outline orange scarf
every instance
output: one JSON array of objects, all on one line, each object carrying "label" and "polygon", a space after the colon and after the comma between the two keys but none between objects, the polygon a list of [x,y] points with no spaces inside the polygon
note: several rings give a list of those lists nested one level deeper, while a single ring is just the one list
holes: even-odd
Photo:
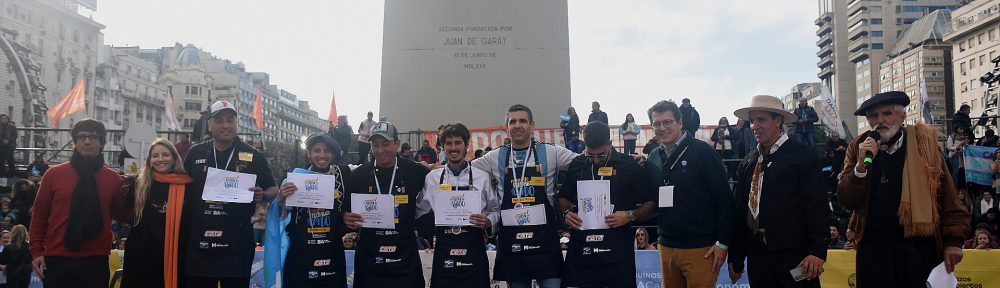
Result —
[{"label": "orange scarf", "polygon": [[155,181],[169,184],[166,219],[164,246],[164,288],[176,288],[178,276],[178,247],[181,217],[184,203],[185,184],[192,182],[191,176],[181,174],[165,174],[154,172]]}]

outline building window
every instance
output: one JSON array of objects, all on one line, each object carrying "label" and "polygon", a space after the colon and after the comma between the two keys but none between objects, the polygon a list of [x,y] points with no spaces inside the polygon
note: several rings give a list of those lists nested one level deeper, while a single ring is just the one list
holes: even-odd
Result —
[{"label": "building window", "polygon": [[869,12],[874,13],[881,13],[882,11],[882,7],[880,6],[872,6],[868,7]]},{"label": "building window", "polygon": [[872,37],[883,37],[883,31],[872,31],[871,34]]},{"label": "building window", "polygon": [[201,103],[193,102],[185,102],[185,110],[190,111],[201,111]]},{"label": "building window", "polygon": [[883,22],[884,21],[880,18],[871,18],[870,21],[871,24],[874,25],[881,25]]},{"label": "building window", "polygon": [[871,46],[872,49],[878,50],[883,49],[884,46],[883,43],[872,43]]}]

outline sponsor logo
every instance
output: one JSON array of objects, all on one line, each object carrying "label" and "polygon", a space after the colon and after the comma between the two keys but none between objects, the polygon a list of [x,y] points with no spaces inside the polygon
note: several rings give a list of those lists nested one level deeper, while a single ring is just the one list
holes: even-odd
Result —
[{"label": "sponsor logo", "polygon": [[585,238],[585,242],[600,242],[604,241],[604,235],[587,235]]},{"label": "sponsor logo", "polygon": [[320,275],[321,276],[323,277],[328,276],[334,275],[337,273],[333,272],[321,272]]},{"label": "sponsor logo", "polygon": [[202,242],[199,242],[199,248],[202,249],[206,249],[210,248],[210,246],[209,242],[204,241],[200,241]]},{"label": "sponsor logo", "polygon": [[525,244],[524,249],[525,251],[530,250],[538,249],[541,248],[540,246],[526,245]]},{"label": "sponsor logo", "polygon": [[318,239],[314,240],[310,239],[311,240],[307,240],[307,245],[319,245],[328,244],[332,242],[330,240],[322,239]]},{"label": "sponsor logo", "polygon": [[238,176],[226,176],[228,177],[224,177],[224,187],[228,189],[235,189],[239,188],[238,181]]},{"label": "sponsor logo", "polygon": [[588,213],[592,212],[594,210],[593,199],[592,197],[587,197],[582,199],[583,201],[581,207],[582,205],[583,212]]},{"label": "sponsor logo", "polygon": [[519,213],[515,215],[516,220],[518,224],[519,225],[523,225],[527,224],[531,222],[530,216],[528,212],[522,212],[524,213]]},{"label": "sponsor logo", "polygon": [[314,270],[310,270],[312,271],[308,271],[308,278],[313,279],[318,278],[319,276],[319,272]]},{"label": "sponsor logo", "polygon": [[595,254],[598,253],[611,252],[611,249],[608,249],[594,248],[593,251]]},{"label": "sponsor logo", "polygon": [[379,253],[395,253],[397,247],[395,246],[380,246],[379,249]]},{"label": "sponsor logo", "polygon": [[455,208],[461,207],[465,207],[465,199],[464,195],[455,195],[450,197],[450,202],[452,207]]},{"label": "sponsor logo", "polygon": [[463,256],[467,255],[467,249],[451,249],[449,254],[452,256]]},{"label": "sponsor logo", "polygon": [[312,179],[308,179],[304,180],[304,186],[305,191],[318,191],[319,189],[319,183],[318,178],[310,178]]},{"label": "sponsor logo", "polygon": [[385,259],[385,263],[391,263],[400,262],[402,261],[401,257],[400,259],[387,258]]},{"label": "sponsor logo", "polygon": [[522,232],[516,234],[515,237],[518,240],[522,240],[529,239],[533,238],[533,232]]},{"label": "sponsor logo", "polygon": [[211,243],[211,248],[225,248],[229,247],[229,244],[223,244],[215,243]]},{"label": "sponsor logo", "polygon": [[582,250],[582,255],[588,255],[592,254],[592,248],[590,247],[583,247]]},{"label": "sponsor logo", "polygon": [[385,259],[382,257],[376,257],[375,259],[375,263],[378,264],[380,264],[385,263]]},{"label": "sponsor logo", "polygon": [[196,165],[200,164],[204,164],[208,161],[205,159],[199,159],[195,160],[194,164]]},{"label": "sponsor logo", "polygon": [[519,252],[523,249],[520,248],[522,248],[520,244],[513,244],[511,247],[511,251],[514,252]]},{"label": "sponsor logo", "polygon": [[472,263],[468,263],[460,262],[460,261],[455,263],[457,267],[462,267],[473,266],[473,264]]},{"label": "sponsor logo", "polygon": [[452,268],[456,265],[455,264],[453,260],[445,260],[443,265],[445,269],[446,268]]},{"label": "sponsor logo", "polygon": [[399,234],[399,232],[394,230],[377,230],[376,233],[376,235],[383,236],[388,236],[395,235]]},{"label": "sponsor logo", "polygon": [[218,231],[208,230],[204,232],[204,237],[211,238],[217,238],[222,236],[223,235],[223,231]]},{"label": "sponsor logo", "polygon": [[375,199],[370,199],[362,201],[364,202],[365,211],[367,212],[371,212],[378,209],[377,203]]},{"label": "sponsor logo", "polygon": [[328,266],[331,264],[331,260],[329,259],[319,259],[321,260],[316,260],[314,261],[314,265],[315,267]]}]

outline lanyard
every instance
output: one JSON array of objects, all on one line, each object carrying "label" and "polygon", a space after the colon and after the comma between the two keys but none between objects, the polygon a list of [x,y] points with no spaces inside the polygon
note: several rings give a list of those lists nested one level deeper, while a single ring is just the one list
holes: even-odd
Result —
[{"label": "lanyard", "polygon": [[[236,149],[235,144],[230,154],[228,159],[226,162],[226,166],[225,166],[220,169],[225,170],[229,168],[228,167],[231,161]],[[216,166],[215,168],[219,169],[218,159],[216,150],[213,144],[213,156]]]},{"label": "lanyard", "polygon": [[[471,164],[466,161],[466,163],[468,166],[469,173],[468,182],[468,186],[464,189],[463,189],[456,184],[455,186],[452,186],[452,190],[455,191],[465,190],[469,190],[473,188],[473,180],[472,169]],[[444,175],[447,173],[451,172],[449,168],[445,167],[440,176],[439,183],[440,184],[444,184]]]},{"label": "lanyard", "polygon": [[[514,153],[513,147],[508,155],[511,162],[511,168],[514,178],[513,185],[518,180],[516,179],[521,179],[522,184],[513,186],[516,196],[517,200],[517,204],[515,206],[519,205],[523,207],[521,200],[523,193],[526,188],[524,184],[531,184],[529,183],[524,183],[525,180],[523,179],[526,174],[527,162],[529,158],[530,158],[534,151],[534,143],[532,143],[532,149],[528,150],[525,157],[523,161],[521,177],[517,177],[516,168],[516,156],[512,158],[509,156]],[[536,161],[537,164],[537,158]]]},{"label": "lanyard", "polygon": [[[592,176],[592,180],[598,180],[595,174],[594,175],[594,170],[596,169],[595,165],[592,164],[592,168],[590,172],[591,172]],[[604,176],[602,175],[601,175],[599,180],[604,180]],[[606,167],[605,165],[604,167]]]},{"label": "lanyard", "polygon": [[664,181],[664,186],[668,186],[670,180],[669,178],[675,166],[680,160],[686,152],[689,146],[685,146],[678,156],[671,165],[668,170],[664,171],[666,172],[664,176],[663,183]]},{"label": "lanyard", "polygon": [[[398,171],[398,158],[395,164],[394,163],[392,175],[390,179],[389,185],[389,189],[388,194],[392,196],[392,189],[397,169]],[[378,191],[378,194],[382,194],[381,186],[378,182],[377,173],[375,173],[375,168],[377,168],[377,160],[374,164],[372,174],[374,178],[374,184]]]}]

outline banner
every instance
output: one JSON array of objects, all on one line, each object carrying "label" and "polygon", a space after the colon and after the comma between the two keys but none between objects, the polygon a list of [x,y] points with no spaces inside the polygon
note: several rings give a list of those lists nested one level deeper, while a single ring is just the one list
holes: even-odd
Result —
[{"label": "banner", "polygon": [[[968,250],[963,250],[964,256],[962,262],[956,266],[955,274],[960,287],[1000,287],[1000,253],[1000,249],[988,250]],[[828,250],[827,261],[823,267],[826,271],[820,276],[821,286],[825,288],[857,288],[855,262],[856,250]],[[661,288],[662,278],[659,265],[659,252],[655,250],[636,250],[635,254],[636,264],[636,288]],[[263,251],[256,250],[251,268],[251,275],[250,287],[264,287],[263,276]],[[718,277],[715,287],[726,288],[749,288],[746,272],[736,284],[732,284],[728,275],[728,263],[724,263]],[[433,254],[430,250],[418,251],[421,260],[425,281],[429,287]],[[348,287],[353,287],[355,250],[345,251],[347,281]],[[109,256],[109,269],[112,275],[118,269],[122,269],[123,250],[113,250]],[[494,268],[495,251],[487,251],[490,273]],[[42,288],[42,282],[33,273],[30,288]],[[493,281],[491,288],[507,288],[506,282]]]},{"label": "banner", "polygon": [[[469,152],[466,157],[471,160],[474,156],[474,151],[480,149],[484,150],[488,147],[495,149],[503,145],[503,142],[508,136],[505,126],[494,126],[482,128],[469,128],[471,136]],[[561,147],[565,147],[565,140],[562,128],[537,128],[533,130],[533,138],[540,142],[552,144]],[[650,125],[640,125],[641,130],[636,141],[636,150],[641,152],[643,146],[651,139],[655,138],[655,133],[653,129]],[[695,138],[703,141],[711,145],[715,144],[711,140],[711,134],[718,125],[702,125],[696,133]],[[624,141],[619,132],[620,125],[609,125],[612,139],[612,145],[621,151],[624,147]],[[437,142],[438,131],[423,131],[423,139],[429,141],[433,148]],[[420,143],[410,143],[415,144],[413,149],[419,149]]]},{"label": "banner", "polygon": [[992,186],[993,180],[992,161],[997,149],[996,147],[989,147],[970,145],[964,145],[964,158],[966,181],[969,182],[987,186]]},{"label": "banner", "polygon": [[833,97],[829,87],[824,83],[821,89],[821,100],[819,112],[822,123],[831,131],[836,132],[842,139],[852,139],[845,132],[845,130],[837,110],[837,103]]}]

